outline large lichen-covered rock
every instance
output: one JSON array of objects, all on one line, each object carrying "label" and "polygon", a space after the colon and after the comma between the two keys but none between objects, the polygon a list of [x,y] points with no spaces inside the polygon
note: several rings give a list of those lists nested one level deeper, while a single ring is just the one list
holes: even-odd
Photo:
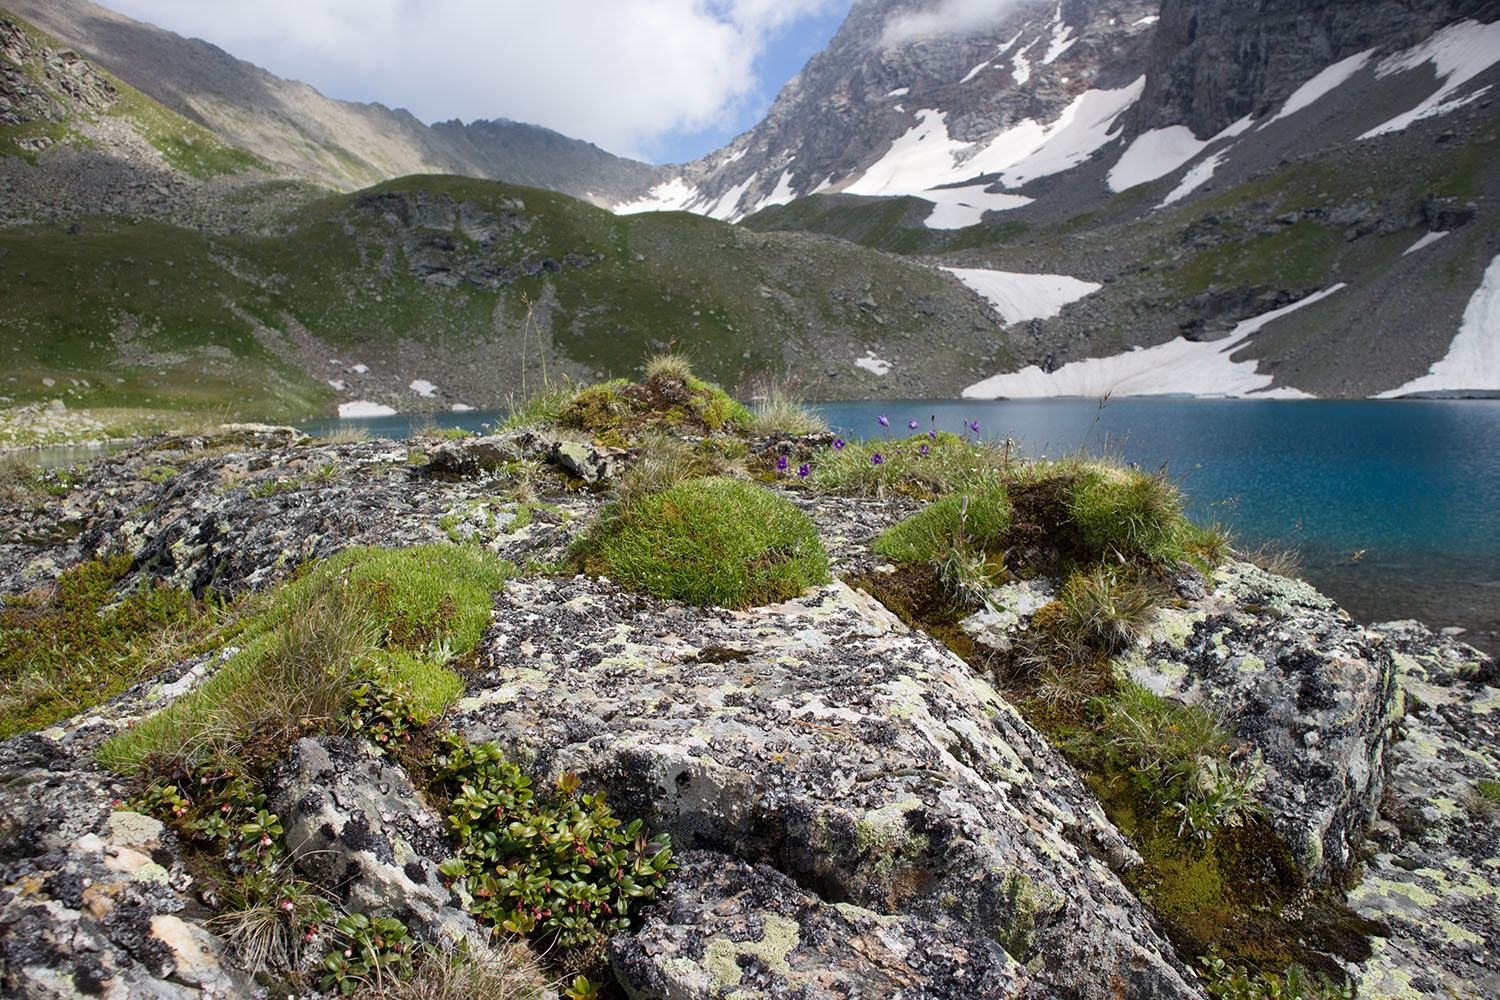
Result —
[{"label": "large lichen-covered rock", "polygon": [[1373,956],[1357,972],[1360,996],[1369,1000],[1449,1000],[1453,997],[1500,997],[1500,805],[1479,792],[1484,782],[1500,782],[1500,689],[1482,682],[1495,677],[1495,662],[1472,648],[1433,633],[1411,621],[1375,626],[1391,650],[1408,703],[1399,738],[1390,748],[1390,782],[1371,839],[1376,848],[1365,861],[1362,880],[1349,894],[1349,903],[1361,915],[1387,924],[1390,935],[1372,939]]},{"label": "large lichen-covered rock", "polygon": [[[482,545],[518,563],[559,558],[571,541],[573,519],[518,518],[519,503],[507,495],[515,483],[494,472],[481,475],[479,459],[453,458],[464,478],[435,474],[426,466],[407,464],[420,443],[376,442],[289,446],[280,437],[235,435],[206,439],[164,439],[94,462],[63,496],[39,494],[22,506],[0,506],[0,594],[53,583],[64,570],[98,556],[130,555],[133,567],[122,586],[163,584],[195,591],[238,592],[287,580],[300,565],[356,545],[401,548],[450,540]],[[515,454],[552,444],[523,435],[513,443]],[[463,456],[482,446],[453,442],[453,454]],[[568,499],[580,511],[598,504],[586,498]],[[465,525],[476,508],[485,512],[479,523]]]},{"label": "large lichen-covered rock", "polygon": [[0,745],[0,983],[3,995],[48,1000],[70,1000],[85,995],[117,1000],[228,1000],[259,995],[252,982],[227,961],[227,945],[203,924],[204,910],[189,893],[191,881],[177,854],[175,838],[157,820],[115,807],[128,794],[124,783],[73,752],[79,745],[62,737],[27,734]]},{"label": "large lichen-covered rock", "polygon": [[618,592],[606,582],[513,580],[497,601],[494,624],[481,646],[481,667],[454,713],[454,722],[470,740],[497,740],[540,777],[576,770],[605,789],[615,810],[671,832],[678,848],[710,848],[774,867],[824,900],[956,926],[1001,945],[1042,983],[1069,997],[1197,997],[1191,978],[1115,872],[1139,860],[1068,765],[1009,705],[943,645],[911,631],[869,597],[838,582],[786,603],[744,612],[690,608]]},{"label": "large lichen-covered rock", "polygon": [[983,997],[997,999],[1025,996],[1037,1000],[1054,994],[1031,983],[1030,976],[995,941],[967,934],[951,922],[941,925],[912,916],[886,916],[852,904],[827,902],[767,865],[755,865],[712,851],[690,851],[678,857],[680,869],[669,890],[646,911],[644,925],[637,934],[617,936],[610,944],[611,959],[618,977],[633,1000],[786,1000],[845,1000],[852,997],[901,997],[907,1000]]},{"label": "large lichen-covered rock", "polygon": [[345,909],[372,917],[397,917],[417,936],[450,947],[461,941],[482,949],[485,938],[467,912],[457,906],[437,867],[453,855],[439,816],[425,805],[401,767],[383,759],[372,746],[332,737],[300,739],[293,745],[272,783],[271,807],[282,818],[287,845],[299,873],[336,895]]},{"label": "large lichen-covered rock", "polygon": [[1229,562],[1216,571],[1206,595],[1179,608],[1166,608],[1138,647],[1116,661],[1116,671],[1159,694],[1201,706],[1222,717],[1228,730],[1250,747],[1265,771],[1256,795],[1308,878],[1326,881],[1353,862],[1365,828],[1381,799],[1388,732],[1399,709],[1395,668],[1383,641],[1351,621],[1334,603],[1303,582],[1271,574],[1246,563]]}]

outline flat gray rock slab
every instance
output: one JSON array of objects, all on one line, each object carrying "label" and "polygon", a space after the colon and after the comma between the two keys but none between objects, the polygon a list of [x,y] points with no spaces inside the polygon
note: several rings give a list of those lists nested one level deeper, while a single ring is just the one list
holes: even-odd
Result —
[{"label": "flat gray rock slab", "polygon": [[838,582],[787,603],[743,612],[685,607],[620,592],[608,581],[513,580],[499,597],[468,697],[455,710],[455,724],[471,741],[497,740],[541,778],[575,770],[603,787],[616,811],[672,833],[676,849],[705,848],[771,866],[829,903],[850,903],[879,914],[917,917],[999,943],[1040,982],[1070,997],[1196,997],[1200,995],[1143,908],[1115,874],[1139,860],[1059,754],[958,657],[925,635],[913,633],[875,600]]}]

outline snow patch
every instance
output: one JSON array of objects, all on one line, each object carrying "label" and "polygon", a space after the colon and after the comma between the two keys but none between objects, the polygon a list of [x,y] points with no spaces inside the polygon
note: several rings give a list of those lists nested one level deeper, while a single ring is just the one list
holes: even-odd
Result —
[{"label": "snow patch", "polygon": [[1500,390],[1500,256],[1496,256],[1488,267],[1480,285],[1467,304],[1460,327],[1444,357],[1432,365],[1427,373],[1400,387],[1380,393],[1377,398],[1388,398],[1412,393],[1451,390]]},{"label": "snow patch", "polygon": [[1311,105],[1346,81],[1366,65],[1374,55],[1375,49],[1371,48],[1346,58],[1326,68],[1298,88],[1286,101],[1277,114],[1262,124],[1261,129],[1279,120],[1286,118]]},{"label": "snow patch", "polygon": [[347,390],[347,385],[344,380],[330,379],[326,382],[334,389],[341,392]]},{"label": "snow patch", "polygon": [[979,184],[957,188],[947,188],[924,191],[920,196],[935,203],[932,211],[923,222],[927,227],[935,229],[959,229],[980,223],[986,210],[1002,211],[1017,208],[1030,203],[1034,200],[1028,197],[1001,192],[992,194],[986,190],[987,185]]},{"label": "snow patch", "polygon": [[987,60],[975,66],[959,81],[960,85],[968,82],[989,66],[992,64]]},{"label": "snow patch", "polygon": [[1161,208],[1180,200],[1211,178],[1227,156],[1228,150],[1223,150],[1195,165],[1185,174],[1181,182],[1157,207]]},{"label": "snow patch", "polygon": [[358,374],[367,374],[369,370],[368,366],[363,364],[356,364],[351,367],[351,371]]},{"label": "snow patch", "polygon": [[1133,22],[1131,26],[1145,26],[1157,24],[1159,20],[1159,15],[1147,15]]},{"label": "snow patch", "polygon": [[752,211],[758,211],[764,208],[787,203],[795,199],[796,195],[791,186],[792,168],[788,167],[781,174],[775,187],[771,193],[757,203]]},{"label": "snow patch", "polygon": [[888,92],[886,97],[891,98],[904,96],[909,93],[910,89],[909,87],[899,87]]},{"label": "snow patch", "polygon": [[681,178],[674,178],[655,186],[642,198],[614,206],[612,210],[616,215],[633,214],[654,211],[688,210],[690,206],[698,203],[702,200],[697,188],[687,183]]},{"label": "snow patch", "polygon": [[1190,129],[1180,124],[1145,132],[1138,136],[1106,176],[1111,191],[1118,193],[1142,183],[1152,181],[1171,173],[1198,155],[1208,145],[1207,141],[1197,139]]},{"label": "snow patch", "polygon": [[1414,108],[1362,134],[1359,138],[1364,139],[1402,130],[1419,120],[1444,114],[1473,101],[1491,88],[1485,87],[1466,97],[1451,99],[1463,84],[1500,61],[1500,21],[1484,24],[1471,20],[1465,20],[1445,27],[1417,46],[1383,59],[1376,68],[1376,76],[1381,78],[1416,69],[1429,61],[1443,86]]},{"label": "snow patch", "polygon": [[1448,235],[1448,231],[1439,231],[1435,232],[1430,232],[1425,234],[1403,252],[1402,257],[1418,251],[1436,242],[1443,237]]},{"label": "snow patch", "polygon": [[461,403],[453,403],[450,408],[451,412],[459,413],[464,412],[473,412],[475,408],[469,405]]},{"label": "snow patch", "polygon": [[1077,42],[1077,38],[1072,37],[1073,27],[1062,22],[1062,4],[1059,2],[1052,24],[1053,33],[1047,53],[1041,61],[1044,65],[1050,64],[1063,54]]},{"label": "snow patch", "polygon": [[867,350],[865,357],[856,359],[852,362],[855,366],[870,372],[877,376],[884,376],[890,372],[892,368],[891,363],[876,356],[872,350]]},{"label": "snow patch", "polygon": [[1099,289],[1101,285],[1064,275],[1019,273],[985,269],[943,267],[968,287],[988,300],[1007,323],[1046,318],[1058,315],[1064,306]]},{"label": "snow patch", "polygon": [[1075,98],[1049,126],[1027,118],[984,143],[964,143],[949,138],[944,112],[927,108],[917,112],[917,122],[895,141],[885,155],[845,190],[851,194],[878,196],[912,195],[935,201],[945,200],[938,188],[957,185],[983,175],[998,174],[1000,184],[1011,187],[1076,166],[1109,140],[1109,132],[1120,114],[1136,100],[1144,86],[1144,77],[1119,90],[1089,90]]},{"label": "snow patch", "polygon": [[437,391],[437,386],[430,382],[424,379],[418,379],[412,381],[409,385],[409,389],[424,398],[433,398]]},{"label": "snow patch", "polygon": [[1016,372],[996,375],[963,389],[962,397],[979,399],[1071,396],[1098,397],[1108,393],[1119,396],[1185,394],[1204,396],[1233,396],[1252,395],[1256,398],[1312,398],[1306,393],[1290,387],[1270,388],[1274,376],[1258,374],[1256,360],[1233,362],[1229,356],[1253,334],[1274,320],[1320,300],[1345,287],[1342,282],[1289,305],[1239,323],[1227,337],[1215,342],[1192,342],[1182,338],[1149,348],[1139,348],[1117,355],[1068,363],[1050,374],[1033,365]]},{"label": "snow patch", "polygon": [[1017,87],[1025,85],[1031,77],[1031,65],[1025,54],[1037,43],[1033,43],[1033,46],[1028,46],[1017,52],[1012,58],[1012,76]]},{"label": "snow patch", "polygon": [[752,174],[746,180],[724,192],[711,208],[702,213],[710,217],[726,221],[736,221],[745,214],[739,211],[738,206],[740,199],[757,178],[759,174]]},{"label": "snow patch", "polygon": [[397,411],[391,407],[365,400],[358,400],[340,404],[338,408],[338,414],[341,419],[376,417],[396,415]]}]

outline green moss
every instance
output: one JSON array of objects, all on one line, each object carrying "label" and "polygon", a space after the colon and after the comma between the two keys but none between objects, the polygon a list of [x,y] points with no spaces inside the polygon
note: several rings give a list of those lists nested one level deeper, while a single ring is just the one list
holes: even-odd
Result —
[{"label": "green moss", "polygon": [[882,532],[873,545],[875,551],[896,562],[938,562],[956,548],[968,547],[981,551],[988,551],[1002,545],[1010,526],[1012,512],[1007,491],[1003,483],[995,483],[973,490],[952,493],[930,504],[914,516]]},{"label": "green moss", "polygon": [[189,593],[171,588],[134,589],[121,597],[113,590],[130,569],[131,558],[124,555],[85,563],[62,574],[53,590],[8,599],[0,609],[0,739],[51,724],[99,703],[168,664],[172,658],[202,647],[221,620]]},{"label": "green moss", "polygon": [[418,703],[435,713],[457,692],[457,679],[442,664],[474,647],[488,622],[493,592],[502,586],[511,567],[485,551],[465,547],[436,545],[393,551],[363,548],[346,549],[265,598],[255,614],[243,622],[238,640],[245,647],[197,690],[105,743],[99,759],[117,770],[133,770],[151,755],[227,753],[246,739],[283,739],[304,725],[337,717],[360,680],[385,669],[409,686]]},{"label": "green moss", "polygon": [[694,604],[742,608],[796,597],[809,587],[829,582],[827,555],[810,520],[788,501],[758,486],[736,480],[712,477],[689,480],[615,507],[582,544],[580,554],[587,569],[605,573],[632,589]]}]

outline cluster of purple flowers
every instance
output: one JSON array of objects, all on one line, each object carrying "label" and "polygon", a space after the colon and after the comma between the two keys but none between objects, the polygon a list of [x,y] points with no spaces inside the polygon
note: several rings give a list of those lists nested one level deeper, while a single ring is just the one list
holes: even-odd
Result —
[{"label": "cluster of purple flowers", "polygon": [[[935,442],[938,438],[935,414],[929,418],[932,425],[926,435]],[[880,451],[871,452],[870,458],[872,465],[878,466],[884,463],[885,457]],[[810,475],[811,467],[809,463],[802,463],[797,470],[798,477],[804,479]],[[788,457],[781,456],[777,458],[776,467],[778,471],[785,472],[789,467]],[[978,433],[981,427],[976,419],[964,424],[967,433]],[[835,437],[832,446],[835,451],[843,451],[847,446],[847,442],[841,437]],[[889,428],[891,423],[887,414],[880,414],[877,418],[877,423],[882,427]],[[931,447],[926,443],[922,443],[918,449],[918,454],[924,458],[931,453]],[[916,431],[920,425],[918,420],[912,418],[907,425],[909,430]],[[900,454],[900,447],[893,444],[896,453]]]}]

